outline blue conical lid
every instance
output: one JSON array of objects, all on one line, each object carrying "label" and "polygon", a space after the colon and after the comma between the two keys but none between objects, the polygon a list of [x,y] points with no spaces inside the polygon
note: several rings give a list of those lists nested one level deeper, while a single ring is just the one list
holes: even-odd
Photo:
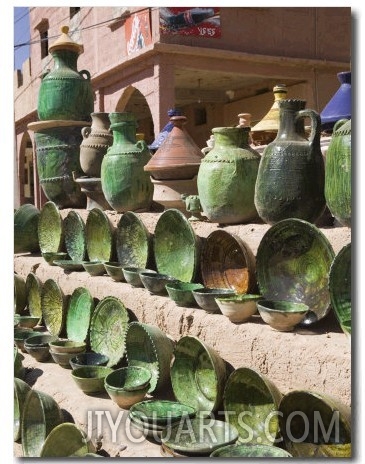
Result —
[{"label": "blue conical lid", "polygon": [[[149,149],[152,150],[156,151],[161,145],[173,128],[174,126],[173,122],[169,121],[164,127],[153,142],[149,145]],[[170,118],[174,116],[181,116],[182,114],[182,110],[178,108],[173,108],[169,110],[168,111],[168,117]]]},{"label": "blue conical lid", "polygon": [[341,119],[351,119],[351,101],[352,97],[351,90],[351,72],[339,72],[337,76],[341,85],[337,91],[321,112],[320,117],[321,115],[322,130],[332,130],[335,122]]}]

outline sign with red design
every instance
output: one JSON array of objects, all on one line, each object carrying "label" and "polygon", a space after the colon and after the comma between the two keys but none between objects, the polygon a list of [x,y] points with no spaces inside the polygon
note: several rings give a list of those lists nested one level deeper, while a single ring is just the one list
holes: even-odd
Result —
[{"label": "sign with red design", "polygon": [[147,8],[133,14],[127,18],[125,25],[125,34],[127,51],[127,55],[130,55],[152,43],[151,31],[150,24],[150,12],[149,8]]},{"label": "sign with red design", "polygon": [[186,8],[178,7],[163,7],[159,9],[160,11],[160,29],[162,34],[194,35],[204,37],[217,38],[221,37],[220,14],[220,8],[212,7],[190,7]]}]

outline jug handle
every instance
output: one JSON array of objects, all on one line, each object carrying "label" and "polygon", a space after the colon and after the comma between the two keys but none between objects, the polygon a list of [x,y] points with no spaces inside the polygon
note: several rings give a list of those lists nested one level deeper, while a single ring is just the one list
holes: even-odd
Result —
[{"label": "jug handle", "polygon": [[88,126],[81,128],[81,134],[83,138],[84,139],[89,137],[87,136],[89,136],[91,132],[91,128]]},{"label": "jug handle", "polygon": [[319,140],[320,139],[321,127],[321,120],[320,116],[316,111],[309,109],[303,109],[305,110],[300,110],[297,114],[296,119],[302,118],[309,117],[311,121],[311,131],[308,139],[310,144],[313,144],[314,140],[318,139]]},{"label": "jug handle", "polygon": [[78,73],[81,75],[87,80],[90,80],[91,78],[90,72],[87,70],[82,70]]},{"label": "jug handle", "polygon": [[145,150],[147,146],[148,149],[147,142],[146,144],[145,140],[138,140],[135,145],[136,145],[137,148],[140,149],[141,152]]}]

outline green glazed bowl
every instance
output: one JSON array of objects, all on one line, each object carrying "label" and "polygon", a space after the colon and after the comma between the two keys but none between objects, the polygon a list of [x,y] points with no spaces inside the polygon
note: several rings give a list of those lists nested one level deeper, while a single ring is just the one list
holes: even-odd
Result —
[{"label": "green glazed bowl", "polygon": [[108,296],[99,301],[93,313],[90,324],[90,344],[92,351],[106,355],[109,359],[108,366],[115,366],[124,356],[126,348],[126,334],[129,327],[129,314],[123,303],[117,298],[113,296]]},{"label": "green glazed bowl", "polygon": [[125,281],[134,287],[141,287],[143,288],[144,286],[140,277],[140,273],[145,272],[147,272],[154,273],[155,271],[144,268],[132,267],[124,267],[122,268],[125,280]]},{"label": "green glazed bowl", "polygon": [[163,389],[167,384],[170,378],[170,367],[173,354],[173,343],[159,327],[134,321],[129,324],[126,337],[126,355],[129,366],[140,366],[148,369],[151,373],[150,387],[148,391],[150,393]]},{"label": "green glazed bowl", "polygon": [[149,387],[149,383],[151,379],[151,373],[149,369],[143,367],[137,366],[128,366],[117,369],[110,374],[108,376],[105,381],[110,388],[110,390],[120,390],[131,391],[143,389],[147,386]]},{"label": "green glazed bowl", "polygon": [[42,314],[44,323],[48,331],[52,335],[59,336],[64,326],[66,315],[66,300],[61,288],[54,279],[49,279],[44,282],[41,296]]},{"label": "green glazed bowl", "polygon": [[86,262],[86,260],[83,264],[84,269],[92,276],[100,276],[105,274],[106,273],[104,263],[99,261],[92,261]]},{"label": "green glazed bowl", "polygon": [[78,387],[86,394],[92,394],[96,393],[105,392],[104,381],[105,381],[105,377],[113,371],[113,369],[109,367],[105,366],[86,366],[73,369],[71,372],[71,376]]},{"label": "green glazed bowl", "polygon": [[14,213],[14,253],[39,252],[38,229],[38,224],[40,212],[41,211],[32,204],[27,203],[20,206]]},{"label": "green glazed bowl", "polygon": [[48,252],[57,252],[64,251],[64,244],[63,221],[59,210],[56,204],[51,201],[47,201],[40,211],[38,223],[38,237],[40,250],[42,254]]},{"label": "green glazed bowl", "polygon": [[91,440],[88,440],[86,433],[74,424],[65,422],[56,426],[49,434],[43,444],[40,454],[40,458],[75,457],[85,457],[90,452],[94,452],[95,448]]},{"label": "green glazed bowl", "polygon": [[220,298],[216,298],[217,304],[222,314],[228,318],[231,322],[236,323],[241,323],[247,321],[252,316],[257,313],[257,303],[262,297],[261,295],[253,294],[244,294],[242,295],[224,296]]},{"label": "green glazed bowl", "polygon": [[188,307],[196,307],[197,305],[196,299],[195,299],[193,294],[193,290],[205,288],[202,284],[197,283],[185,282],[181,282],[177,281],[175,282],[168,283],[165,287],[170,298],[174,301],[177,306]]},{"label": "green glazed bowl", "polygon": [[26,397],[31,388],[24,380],[14,377],[14,414],[13,418],[14,424],[13,428],[14,442],[21,439],[21,429],[23,418],[23,412],[25,400]]},{"label": "green glazed bowl", "polygon": [[142,401],[132,406],[129,412],[129,417],[134,420],[137,420],[148,425],[152,425],[165,426],[174,422],[182,420],[184,418],[193,418],[196,414],[196,410],[190,406],[174,401],[153,399],[153,400]]},{"label": "green glazed bowl", "polygon": [[39,362],[46,362],[51,358],[50,353],[49,342],[56,339],[57,337],[50,335],[34,335],[27,338],[24,342],[24,347],[27,352]]},{"label": "green glazed bowl", "polygon": [[329,288],[331,303],[333,309],[336,317],[343,331],[346,335],[351,336],[351,242],[342,248],[336,256],[331,264],[329,278]]},{"label": "green glazed bowl", "polygon": [[16,314],[14,317],[14,321],[19,328],[32,328],[36,327],[39,323],[40,322],[40,318],[36,316],[36,317],[28,315],[20,315]]},{"label": "green glazed bowl", "polygon": [[176,282],[177,280],[173,277],[165,274],[161,274],[156,272],[147,271],[143,271],[145,272],[140,272],[140,278],[144,287],[152,294],[163,295],[167,294],[166,285],[168,283]]},{"label": "green glazed bowl", "polygon": [[94,300],[88,289],[83,287],[78,287],[73,292],[69,300],[66,318],[66,330],[68,339],[80,342],[84,342],[88,340],[90,323],[93,312],[95,307]]},{"label": "green glazed bowl", "polygon": [[159,273],[169,275],[183,282],[192,282],[198,275],[200,271],[200,239],[195,233],[190,223],[184,214],[179,210],[172,208],[164,211],[160,216],[156,224],[154,234],[154,251],[156,266]]},{"label": "green glazed bowl", "polygon": [[118,262],[104,262],[104,266],[107,273],[113,280],[117,282],[121,282],[125,281],[125,279],[123,271],[123,266]]},{"label": "green glazed bowl", "polygon": [[21,427],[22,447],[24,457],[39,457],[44,443],[51,430],[63,422],[63,415],[57,403],[50,395],[34,389],[32,389],[27,395],[25,400],[23,412],[23,419]]},{"label": "green glazed bowl", "polygon": [[22,276],[18,274],[14,273],[14,313],[17,314],[22,314],[26,308],[27,300],[26,286],[26,282]]},{"label": "green glazed bowl", "polygon": [[215,350],[196,337],[192,336],[183,336],[176,344],[174,351],[174,358],[170,372],[173,391],[176,399],[182,404],[190,406],[201,413],[210,414],[218,409],[222,403],[223,397],[223,393],[226,380],[226,366],[225,362],[218,354]]},{"label": "green glazed bowl", "polygon": [[14,342],[17,347],[23,352],[26,352],[24,345],[25,340],[31,336],[39,335],[43,334],[40,332],[36,332],[29,328],[22,329],[18,328],[14,328]]},{"label": "green glazed bowl", "polygon": [[85,260],[87,253],[85,231],[85,225],[83,220],[78,212],[71,210],[64,219],[63,226],[64,224],[64,230],[65,244],[67,252],[71,260],[80,262]]},{"label": "green glazed bowl", "polygon": [[49,352],[54,362],[59,365],[63,368],[67,369],[71,369],[71,367],[70,362],[71,358],[75,356],[75,353],[59,352],[55,352],[50,348]]},{"label": "green glazed bowl", "polygon": [[103,262],[112,260],[114,253],[114,230],[111,222],[105,212],[98,208],[92,208],[89,212],[86,222],[85,229],[86,247],[89,260]]},{"label": "green glazed bowl", "polygon": [[276,301],[261,299],[257,304],[258,310],[262,319],[274,329],[280,331],[286,332],[294,330],[296,325],[300,324],[306,316],[310,308],[306,304],[289,301]]},{"label": "green glazed bowl", "polygon": [[216,449],[212,454],[211,452],[210,457],[225,458],[229,458],[233,457],[238,458],[266,458],[275,457],[279,458],[284,457],[293,457],[292,455],[283,449],[274,446],[259,444],[246,445],[240,444],[232,444]]},{"label": "green glazed bowl", "polygon": [[55,259],[54,264],[60,267],[65,271],[68,273],[73,272],[78,272],[83,271],[85,270],[83,264],[83,262],[79,261],[75,261],[68,259],[64,259],[66,260],[56,260]]},{"label": "green glazed bowl", "polygon": [[108,364],[109,358],[105,355],[99,353],[89,352],[85,352],[73,356],[70,360],[70,364],[73,370],[79,367],[94,366],[99,366],[97,365],[104,366]]},{"label": "green glazed bowl", "polygon": [[129,267],[146,268],[152,264],[152,242],[151,235],[138,214],[131,211],[123,213],[118,223],[116,231],[116,248],[118,260],[122,267]]},{"label": "green glazed bowl", "polygon": [[280,300],[291,301],[305,304],[309,306],[309,310],[302,322],[303,325],[309,325],[325,317],[331,309],[329,287],[329,271],[335,255],[331,244],[322,232],[314,225],[303,220],[291,218],[280,221],[270,227],[263,237],[258,247],[256,258],[257,278],[260,292],[266,300]]},{"label": "green glazed bowl", "polygon": [[42,286],[41,280],[33,273],[31,271],[27,276],[25,283],[26,283],[27,305],[30,315],[36,317],[42,318],[41,298]]},{"label": "green glazed bowl", "polygon": [[200,288],[192,290],[192,293],[199,307],[210,313],[220,313],[219,307],[216,302],[214,298],[221,297],[227,295],[234,295],[235,293],[233,289],[221,288]]},{"label": "green glazed bowl", "polygon": [[276,386],[264,375],[249,368],[238,368],[231,373],[227,381],[224,392],[224,409],[227,422],[235,426],[239,434],[239,441],[244,444],[261,444],[272,445],[276,439],[281,440],[278,415],[277,412],[282,395]]},{"label": "green glazed bowl", "polygon": [[58,265],[55,262],[55,261],[67,259],[68,255],[66,252],[42,252],[42,256],[45,261],[50,265],[54,266]]},{"label": "green glazed bowl", "polygon": [[[318,457],[341,458],[351,458],[351,408],[339,399],[320,392],[301,390],[294,390],[284,395],[280,403],[279,410],[279,421],[286,449],[295,457],[308,458]],[[291,420],[294,415],[295,420]]]},{"label": "green glazed bowl", "polygon": [[86,343],[67,339],[55,339],[57,340],[50,341],[49,345],[51,350],[55,353],[70,353],[75,355],[75,354],[84,352],[86,349]]}]

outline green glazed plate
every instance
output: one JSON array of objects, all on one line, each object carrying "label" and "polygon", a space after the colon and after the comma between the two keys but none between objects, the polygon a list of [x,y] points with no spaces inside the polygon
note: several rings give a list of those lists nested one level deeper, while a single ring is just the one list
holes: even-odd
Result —
[{"label": "green glazed plate", "polygon": [[67,272],[71,272],[76,271],[76,272],[83,271],[85,270],[83,264],[83,262],[77,261],[75,261],[67,259],[68,260],[56,260],[55,259],[54,264],[60,267],[65,271]]},{"label": "green glazed plate", "polygon": [[65,299],[62,290],[55,280],[49,279],[44,282],[41,296],[42,314],[44,323],[48,331],[52,335],[59,336],[64,326],[65,318]]},{"label": "green glazed plate", "polygon": [[245,445],[236,444],[232,444],[219,448],[212,453],[209,457],[217,457],[222,458],[239,457],[244,458],[251,457],[255,458],[274,457],[292,457],[292,455],[283,449],[279,448],[275,446],[259,444]]},{"label": "green glazed plate", "polygon": [[38,234],[39,246],[42,253],[63,251],[64,242],[63,227],[63,221],[58,208],[54,202],[50,201],[45,203],[40,212],[38,223]]},{"label": "green glazed plate", "polygon": [[49,457],[53,458],[60,457],[68,457],[72,456],[79,457],[84,457],[89,451],[96,451],[91,441],[87,439],[86,433],[75,425],[76,424],[66,422],[59,425],[52,429],[48,436],[47,436],[40,453],[40,458]]},{"label": "green glazed plate", "polygon": [[351,334],[351,242],[342,248],[333,260],[330,270],[329,279],[329,288],[332,307],[335,313],[337,319],[342,329],[346,333]]},{"label": "green glazed plate", "polygon": [[84,222],[79,213],[75,211],[71,210],[67,215],[64,220],[64,230],[65,244],[67,252],[71,260],[78,261],[82,261],[86,259],[86,245],[85,230],[85,226]]},{"label": "green glazed plate", "polygon": [[89,329],[91,319],[94,309],[94,300],[88,289],[83,287],[80,287],[75,289],[71,296],[69,301],[66,319],[66,326],[67,338],[76,341],[83,342],[88,339]]},{"label": "green glazed plate", "polygon": [[85,229],[86,245],[89,261],[112,261],[114,241],[113,234],[113,229],[108,217],[103,211],[98,208],[93,208],[89,213],[86,222]]},{"label": "green glazed plate", "polygon": [[226,445],[236,442],[238,437],[238,433],[235,427],[224,421],[207,418],[198,417],[191,420],[187,420],[182,424],[179,422],[165,428],[161,435],[161,441],[164,445],[173,450],[191,455],[210,455],[214,450]]},{"label": "green glazed plate", "polygon": [[42,290],[42,284],[40,280],[34,273],[30,272],[27,276],[26,280],[26,284],[27,304],[29,311],[30,315],[36,317],[41,318],[42,316],[41,296]]},{"label": "green glazed plate", "polygon": [[169,275],[183,282],[192,282],[198,274],[200,263],[200,242],[199,238],[195,233],[189,221],[182,212],[176,209],[168,209],[163,212],[157,221],[154,233],[154,250],[156,266],[159,273]]},{"label": "green glazed plate", "polygon": [[122,214],[122,215],[118,223],[116,233],[116,248],[118,260],[122,267],[127,267],[148,268],[150,263],[152,250],[151,249],[151,235],[137,213],[129,211]]},{"label": "green glazed plate", "polygon": [[100,301],[95,308],[91,319],[90,328],[90,343],[92,351],[108,356],[109,360],[107,366],[111,367],[116,365],[123,357],[125,353],[126,335],[129,322],[129,315],[123,303],[117,298],[113,296],[107,296]]},{"label": "green glazed plate", "polygon": [[314,224],[298,219],[285,219],[273,225],[264,235],[257,250],[256,260],[257,278],[260,292],[267,300],[286,300],[305,304],[310,307],[307,315],[301,324],[309,325],[325,317],[330,310],[329,277],[329,270],[335,255],[331,244],[321,231]]},{"label": "green glazed plate", "polygon": [[21,424],[23,419],[22,415],[26,396],[31,389],[31,386],[23,380],[18,378],[14,377],[14,415],[13,417],[14,425],[13,429],[14,441],[18,441],[21,437]]}]

